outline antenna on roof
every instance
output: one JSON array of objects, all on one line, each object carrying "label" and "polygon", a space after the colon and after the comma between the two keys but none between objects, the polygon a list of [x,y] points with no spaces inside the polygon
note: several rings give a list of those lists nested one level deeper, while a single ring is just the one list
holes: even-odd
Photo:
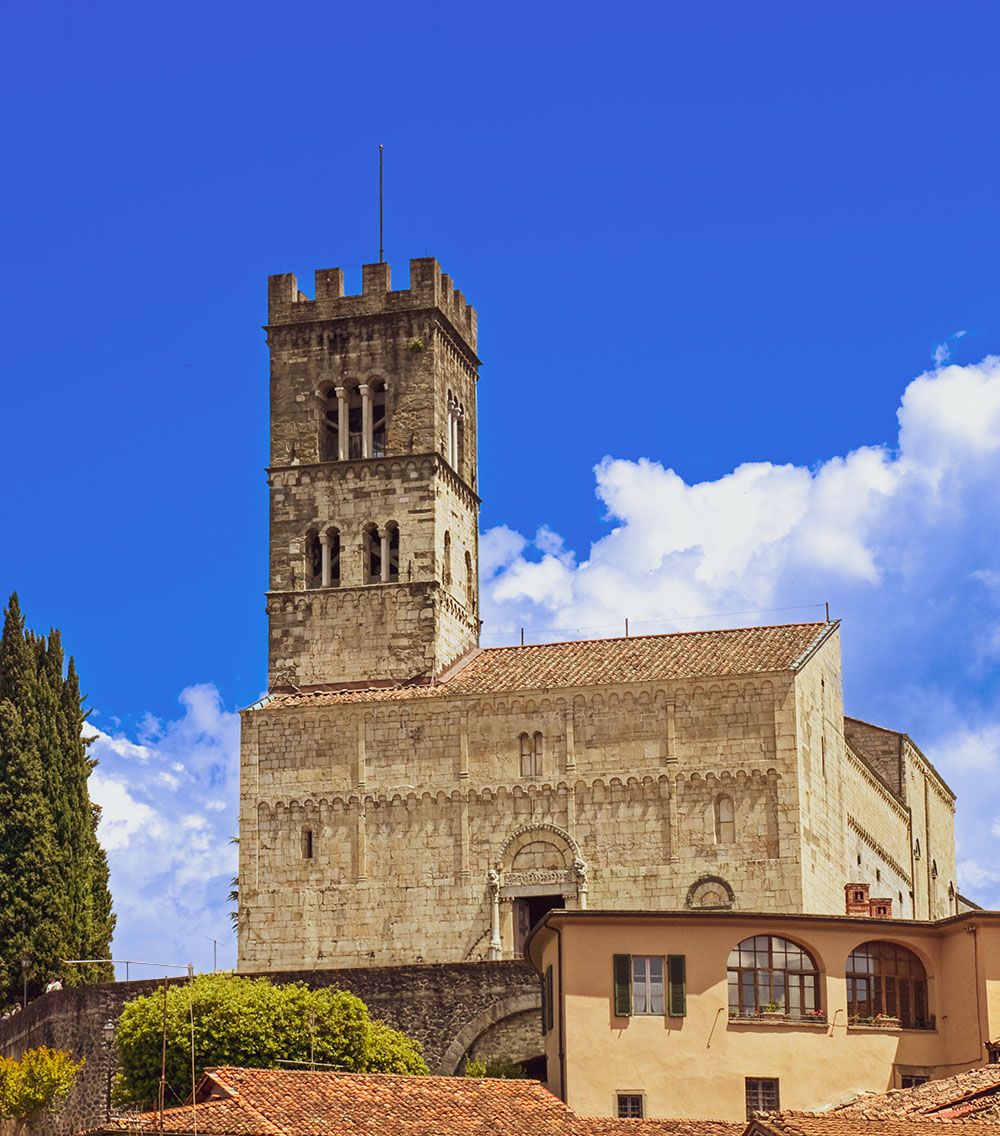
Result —
[{"label": "antenna on roof", "polygon": [[825,606],[826,614],[826,621],[828,624],[830,620],[829,607],[829,602],[826,602]]},{"label": "antenna on roof", "polygon": [[383,146],[379,143],[379,253],[379,263],[383,263],[384,258],[383,241]]}]

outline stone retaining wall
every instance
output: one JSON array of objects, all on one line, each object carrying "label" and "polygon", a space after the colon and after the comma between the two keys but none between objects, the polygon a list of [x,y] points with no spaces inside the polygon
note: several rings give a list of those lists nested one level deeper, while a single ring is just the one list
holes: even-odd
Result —
[{"label": "stone retaining wall", "polygon": [[[465,1054],[479,1035],[505,1016],[507,1007],[522,1014],[527,1004],[539,1005],[538,978],[525,961],[485,962],[272,973],[268,976],[276,983],[303,982],[311,988],[333,986],[354,993],[369,1005],[371,1014],[420,1041],[432,1073],[455,1074]],[[46,1117],[30,1127],[31,1136],[63,1136],[102,1124],[108,1113],[108,1089],[113,1069],[112,1054],[103,1036],[103,1026],[110,1020],[116,1022],[126,1001],[154,992],[163,982],[144,980],[70,988],[41,997],[11,1019],[0,1022],[0,1055],[19,1057],[26,1049],[46,1045],[87,1058],[62,1114]],[[170,983],[184,983],[179,977]]]}]

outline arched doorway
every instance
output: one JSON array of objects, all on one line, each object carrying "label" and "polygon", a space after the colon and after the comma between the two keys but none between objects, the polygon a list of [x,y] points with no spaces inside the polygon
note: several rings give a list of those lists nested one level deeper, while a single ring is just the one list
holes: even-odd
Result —
[{"label": "arched doorway", "polygon": [[509,838],[488,877],[492,901],[490,958],[521,957],[525,941],[530,930],[546,912],[555,908],[586,909],[587,866],[575,841],[565,830],[550,824],[537,824],[520,829]]}]

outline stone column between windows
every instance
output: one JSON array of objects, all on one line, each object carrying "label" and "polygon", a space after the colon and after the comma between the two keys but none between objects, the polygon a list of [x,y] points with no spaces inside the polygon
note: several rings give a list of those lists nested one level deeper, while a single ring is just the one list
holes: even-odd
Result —
[{"label": "stone column between windows", "polygon": [[380,578],[380,583],[388,583],[390,578],[389,553],[389,533],[384,529],[380,536],[380,551],[381,555]]},{"label": "stone column between windows", "polygon": [[332,539],[329,532],[324,532],[320,535],[321,551],[321,586],[325,588],[330,587],[331,577],[331,549]]},{"label": "stone column between windows", "polygon": [[346,388],[339,386],[335,388],[338,405],[338,457],[341,461],[349,459],[349,408]]},{"label": "stone column between windows", "polygon": [[370,387],[365,383],[361,383],[358,388],[362,398],[362,459],[371,457],[373,427],[372,422],[372,404]]}]

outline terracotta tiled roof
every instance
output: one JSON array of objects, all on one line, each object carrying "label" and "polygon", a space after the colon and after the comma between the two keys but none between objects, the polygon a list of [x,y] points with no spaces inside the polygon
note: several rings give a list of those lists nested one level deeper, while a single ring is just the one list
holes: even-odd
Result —
[{"label": "terracotta tiled roof", "polygon": [[354,690],[333,689],[271,694],[256,706],[270,708],[364,702],[613,684],[794,671],[836,624],[812,623],[787,625],[494,648],[481,650],[435,685],[405,685]]},{"label": "terracotta tiled roof", "polygon": [[[198,1132],[213,1136],[363,1136],[526,1136],[575,1136],[575,1114],[536,1081],[475,1078],[222,1068],[206,1071],[197,1094],[208,1098],[194,1110],[189,1106],[164,1110],[164,1132],[172,1134]],[[99,1131],[157,1131],[159,1114],[152,1112],[110,1123]]]},{"label": "terracotta tiled roof", "polygon": [[816,1113],[796,1113],[786,1112],[759,1115],[751,1123],[747,1136],[939,1136],[943,1125],[948,1125],[954,1136],[961,1130],[962,1136],[996,1136],[998,1125],[989,1121],[969,1120],[933,1120],[923,1117],[872,1119],[838,1112]]},{"label": "terracotta tiled roof", "polygon": [[994,1064],[945,1078],[933,1080],[911,1088],[894,1090],[881,1094],[867,1094],[833,1110],[839,1115],[861,1116],[872,1119],[912,1116],[933,1119],[959,1118],[989,1111],[1000,1113],[1000,1065]]},{"label": "terracotta tiled roof", "polygon": [[748,1126],[743,1122],[729,1122],[713,1120],[579,1118],[573,1131],[575,1136],[742,1136]]}]

